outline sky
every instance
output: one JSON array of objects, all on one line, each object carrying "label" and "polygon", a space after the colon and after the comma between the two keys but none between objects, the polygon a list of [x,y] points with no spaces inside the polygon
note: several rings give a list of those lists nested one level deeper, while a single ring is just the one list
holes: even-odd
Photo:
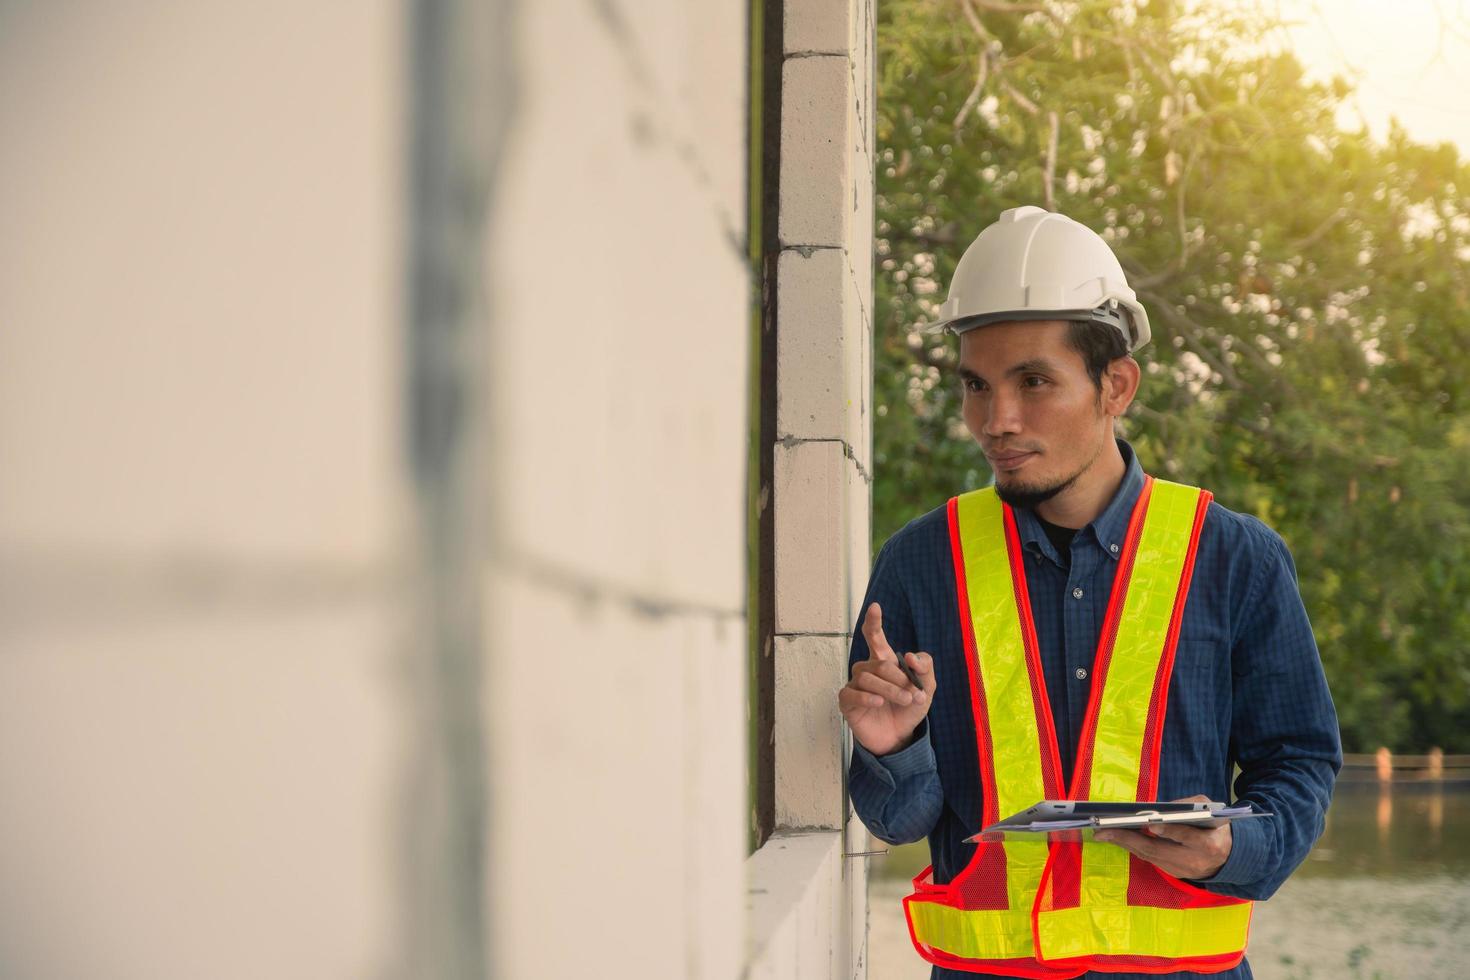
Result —
[{"label": "sky", "polygon": [[1395,115],[1415,140],[1428,143],[1452,140],[1464,156],[1470,156],[1470,57],[1470,0],[1267,0],[1293,25],[1288,28],[1291,46],[1311,76],[1324,80],[1337,73],[1357,82],[1357,91],[1338,116],[1342,127],[1355,130],[1365,124],[1380,139],[1387,131],[1389,118]]}]

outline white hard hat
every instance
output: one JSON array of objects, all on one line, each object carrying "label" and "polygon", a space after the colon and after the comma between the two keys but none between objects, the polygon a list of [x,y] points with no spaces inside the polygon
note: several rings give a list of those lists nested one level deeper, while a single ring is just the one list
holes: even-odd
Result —
[{"label": "white hard hat", "polygon": [[1142,347],[1151,338],[1147,315],[1127,282],[1118,259],[1100,235],[1071,218],[1031,205],[1004,210],[997,221],[983,230],[965,251],[955,270],[946,302],[940,307],[940,320],[931,326],[958,334],[986,324],[1004,321],[1045,320],[1083,320],[1112,325],[1123,334],[1130,352]]}]

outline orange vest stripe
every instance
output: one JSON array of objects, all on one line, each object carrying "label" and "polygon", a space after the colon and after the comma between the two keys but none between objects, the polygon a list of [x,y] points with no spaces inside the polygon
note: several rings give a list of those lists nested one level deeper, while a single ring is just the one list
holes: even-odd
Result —
[{"label": "orange vest stripe", "polygon": [[[1092,677],[1092,689],[1080,744],[1082,748],[1070,787],[1072,798],[1123,801],[1152,798],[1136,796],[1148,722],[1155,710],[1154,695],[1167,692],[1167,673],[1171,672],[1177,629],[1187,591],[1199,528],[1211,495],[1206,492],[1157,480],[1143,489],[1147,497],[1144,519],[1135,511],[1120,560],[1120,581],[1113,591],[1103,626]],[[1122,669],[1114,678],[1115,663]],[[1124,621],[1134,625],[1125,631]]]},{"label": "orange vest stripe", "polygon": [[[1143,519],[1135,512],[1103,630],[1093,677],[1093,692],[1071,790],[1072,798],[1128,801],[1154,798],[1167,688],[1198,540],[1211,495],[1190,487],[1150,479],[1144,491],[1149,497]],[[1113,845],[1085,842],[1057,844],[1037,899],[1035,945],[1042,962],[1101,970],[1177,969],[1220,970],[1235,965],[1243,955],[1251,911],[1251,904],[1190,886]]]},{"label": "orange vest stripe", "polygon": [[[968,494],[948,501],[949,530],[979,758],[986,820],[993,822],[1002,808],[1024,808],[1049,790],[1060,791],[1059,755],[1043,686],[1038,688],[1030,667],[1040,665],[1023,573],[1017,578],[1010,563],[993,561],[997,555],[1011,552],[1015,534],[1014,520],[994,494]],[[950,884],[932,884],[932,864],[913,879],[915,892],[903,900],[912,942],[926,960],[955,969],[1057,980],[1077,974],[1048,967],[1035,960],[1032,906],[1045,869],[1048,852],[1044,841],[1009,848],[980,844],[966,868]],[[991,737],[993,718],[1007,737],[1000,751],[1004,764],[991,764],[998,754]],[[958,955],[959,950],[985,950],[983,958]],[[987,639],[977,646],[976,633]]]},{"label": "orange vest stripe", "polygon": [[1208,491],[1201,491],[1198,496],[1194,521],[1189,537],[1188,548],[1179,582],[1161,662],[1150,699],[1150,707],[1144,742],[1145,747],[1136,798],[1140,800],[1157,800],[1159,759],[1161,754],[1163,725],[1167,706],[1167,693],[1172,673],[1184,606],[1187,598],[1197,555],[1198,543],[1208,509],[1214,496]]}]

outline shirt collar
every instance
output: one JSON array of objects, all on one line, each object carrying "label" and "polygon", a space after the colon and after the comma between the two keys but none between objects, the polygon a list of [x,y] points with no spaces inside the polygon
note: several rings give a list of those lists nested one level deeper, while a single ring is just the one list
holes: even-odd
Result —
[{"label": "shirt collar", "polygon": [[[1144,473],[1131,446],[1123,439],[1117,437],[1116,442],[1125,464],[1125,474],[1111,501],[1099,515],[1078,531],[1075,540],[1083,538],[1090,531],[1104,553],[1116,560],[1120,558],[1124,540],[1131,515],[1143,485]],[[1039,520],[1032,509],[1015,508],[1018,535],[1024,548],[1041,554],[1060,565],[1060,557],[1042,528]]]}]

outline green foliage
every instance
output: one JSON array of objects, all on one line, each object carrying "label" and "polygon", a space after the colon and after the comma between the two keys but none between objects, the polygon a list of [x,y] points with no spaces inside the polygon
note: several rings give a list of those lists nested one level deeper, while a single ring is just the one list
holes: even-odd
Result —
[{"label": "green foliage", "polygon": [[1083,0],[1008,4],[999,0],[887,0],[880,5],[878,105],[874,536],[877,542],[955,493],[990,481],[985,461],[961,422],[954,340],[926,331],[964,247],[1006,207],[1047,203],[1108,237],[1149,313],[1155,340],[1139,354],[1146,373],[1136,404],[1120,425],[1149,471],[1211,488],[1224,506],[1260,516],[1291,546],[1350,752],[1375,748],[1470,750],[1470,385],[1462,364],[1470,346],[1470,198],[1470,174],[1452,145],[1417,145],[1396,127],[1383,142],[1336,128],[1335,113],[1349,86],[1310,84],[1292,54],[1275,49],[1270,17],[1234,7]]}]

